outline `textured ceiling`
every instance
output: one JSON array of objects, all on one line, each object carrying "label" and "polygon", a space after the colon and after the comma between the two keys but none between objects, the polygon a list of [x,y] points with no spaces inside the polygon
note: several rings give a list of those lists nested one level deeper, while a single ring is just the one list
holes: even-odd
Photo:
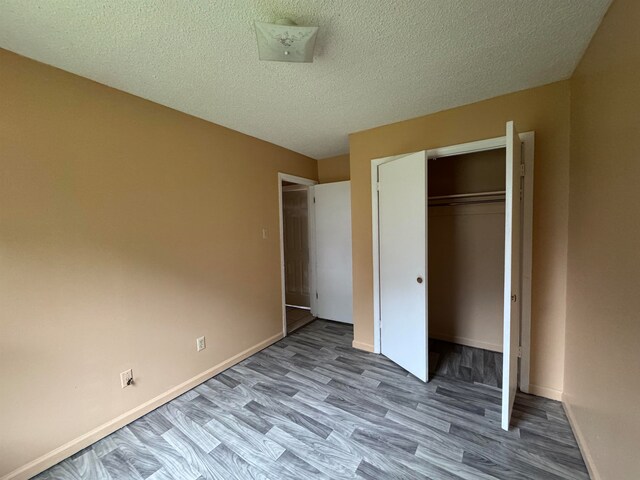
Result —
[{"label": "textured ceiling", "polygon": [[[347,152],[349,133],[568,78],[605,13],[611,0],[225,0],[54,0],[0,0],[0,47],[113,87],[320,159]],[[272,21],[287,16],[300,24],[320,25],[314,64],[259,62],[253,20]]]}]

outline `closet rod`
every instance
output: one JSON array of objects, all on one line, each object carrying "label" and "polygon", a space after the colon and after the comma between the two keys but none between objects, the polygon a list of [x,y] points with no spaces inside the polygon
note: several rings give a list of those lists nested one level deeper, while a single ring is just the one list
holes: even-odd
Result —
[{"label": "closet rod", "polygon": [[487,200],[477,200],[453,202],[429,203],[428,206],[431,207],[456,206],[470,205],[481,204],[504,203],[505,199],[489,199]]},{"label": "closet rod", "polygon": [[491,191],[489,192],[482,192],[462,194],[458,194],[438,196],[429,196],[428,199],[431,200],[454,199],[455,198],[466,198],[487,196],[496,195],[505,195],[507,191]]}]

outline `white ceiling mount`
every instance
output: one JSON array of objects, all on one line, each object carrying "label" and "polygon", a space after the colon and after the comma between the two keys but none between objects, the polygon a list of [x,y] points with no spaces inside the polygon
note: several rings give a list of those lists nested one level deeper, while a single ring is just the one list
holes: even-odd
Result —
[{"label": "white ceiling mount", "polygon": [[255,26],[259,55],[259,59],[263,61],[271,61],[307,63],[313,62],[313,55],[318,27],[308,26],[299,26],[290,19],[282,19],[273,24],[255,21]]}]

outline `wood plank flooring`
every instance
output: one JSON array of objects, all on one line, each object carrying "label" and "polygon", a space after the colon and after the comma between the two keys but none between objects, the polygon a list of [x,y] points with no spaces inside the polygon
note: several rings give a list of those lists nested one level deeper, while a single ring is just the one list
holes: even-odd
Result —
[{"label": "wood plank flooring", "polygon": [[560,403],[518,393],[510,432],[500,430],[500,390],[490,386],[465,382],[437,374],[425,385],[383,357],[351,348],[353,326],[317,320],[291,335],[44,472],[36,479],[183,479],[391,479],[588,479],[588,474]]},{"label": "wood plank flooring", "polygon": [[464,382],[473,383],[479,383],[500,388],[502,384],[502,366],[503,358],[502,353],[447,342],[429,338],[429,364],[430,374],[451,377]]},{"label": "wood plank flooring", "polygon": [[287,333],[290,334],[314,320],[315,318],[309,310],[301,308],[286,306]]}]

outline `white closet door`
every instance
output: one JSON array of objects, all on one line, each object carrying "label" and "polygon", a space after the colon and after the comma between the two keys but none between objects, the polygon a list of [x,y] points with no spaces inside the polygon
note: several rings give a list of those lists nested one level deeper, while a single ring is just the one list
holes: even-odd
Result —
[{"label": "white closet door", "polygon": [[310,188],[311,192],[315,199],[315,239],[316,261],[316,284],[317,298],[315,302],[316,308],[315,314],[320,318],[347,323],[353,323],[352,316],[352,250],[351,227],[351,202],[350,181],[324,184],[320,184]]},{"label": "white closet door", "polygon": [[425,152],[417,152],[380,165],[378,169],[379,193],[379,252],[381,340],[381,353],[423,381],[428,380],[427,262],[427,168]]},{"label": "white closet door", "polygon": [[520,330],[520,211],[521,143],[513,122],[507,122],[506,127],[506,190],[505,213],[505,255],[503,355],[502,410],[502,428],[508,430],[517,387],[518,357]]}]

